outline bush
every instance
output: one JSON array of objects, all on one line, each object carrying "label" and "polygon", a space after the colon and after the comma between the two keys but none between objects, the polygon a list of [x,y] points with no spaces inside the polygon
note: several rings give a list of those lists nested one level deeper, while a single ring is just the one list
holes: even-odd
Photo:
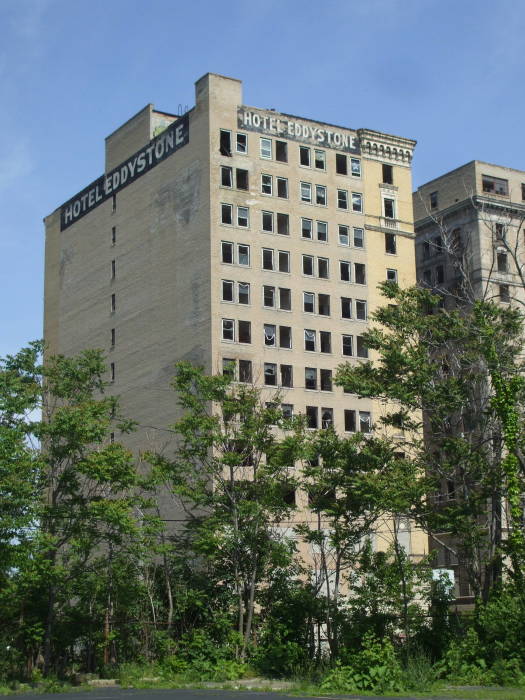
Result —
[{"label": "bush", "polygon": [[371,633],[367,633],[363,639],[361,650],[351,658],[350,664],[344,666],[337,664],[325,677],[321,685],[322,689],[329,692],[335,692],[370,691],[382,693],[399,691],[403,689],[402,678],[402,670],[393,646],[389,640],[385,639],[380,640]]}]

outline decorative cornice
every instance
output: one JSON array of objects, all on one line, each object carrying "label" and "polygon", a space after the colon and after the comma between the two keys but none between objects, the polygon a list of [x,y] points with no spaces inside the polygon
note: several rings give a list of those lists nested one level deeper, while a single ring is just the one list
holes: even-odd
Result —
[{"label": "decorative cornice", "polygon": [[417,142],[415,140],[366,129],[358,129],[358,136],[362,154],[363,156],[374,160],[389,161],[409,166],[412,160],[413,152]]}]

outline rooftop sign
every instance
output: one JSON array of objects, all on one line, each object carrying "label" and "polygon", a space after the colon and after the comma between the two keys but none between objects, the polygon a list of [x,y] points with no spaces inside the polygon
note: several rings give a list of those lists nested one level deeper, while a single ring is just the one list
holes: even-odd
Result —
[{"label": "rooftop sign", "polygon": [[238,111],[238,128],[289,139],[309,144],[356,154],[360,153],[357,136],[337,128],[327,128],[328,125],[319,125],[314,122],[297,121],[281,114],[270,115],[266,113],[240,107]]},{"label": "rooftop sign", "polygon": [[108,173],[100,177],[62,206],[60,214],[60,226],[63,231],[119,191],[139,178],[180,148],[189,142],[189,118],[186,114],[173,123],[141,149]]}]

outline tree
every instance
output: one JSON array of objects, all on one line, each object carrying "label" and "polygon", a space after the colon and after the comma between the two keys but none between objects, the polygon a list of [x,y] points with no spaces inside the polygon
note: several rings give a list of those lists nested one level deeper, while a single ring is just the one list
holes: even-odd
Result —
[{"label": "tree", "polygon": [[523,422],[518,419],[523,413],[523,387],[521,376],[522,323],[518,310],[499,306],[489,301],[473,301],[470,305],[452,309],[441,308],[440,298],[423,289],[401,290],[395,283],[385,283],[382,288],[388,304],[373,315],[378,325],[366,334],[367,346],[378,354],[378,360],[340,369],[336,382],[358,395],[394,400],[403,414],[406,426],[415,431],[425,430],[426,440],[411,440],[410,447],[429,495],[415,505],[418,519],[437,541],[459,558],[466,568],[474,593],[486,600],[492,587],[500,580],[502,567],[506,564],[505,552],[512,558],[511,576],[521,579],[523,564],[520,528],[516,512],[508,518],[509,536],[501,540],[503,507],[516,502],[516,494],[523,491]]},{"label": "tree", "polygon": [[295,507],[289,496],[295,485],[294,466],[300,450],[302,431],[298,426],[285,438],[277,439],[277,429],[295,427],[282,416],[277,397],[263,406],[259,393],[254,387],[243,384],[232,384],[230,376],[206,376],[201,370],[186,363],[178,363],[174,385],[183,414],[173,427],[178,439],[175,453],[172,460],[160,455],[149,455],[160,482],[167,486],[178,502],[188,520],[184,526],[191,557],[209,569],[213,576],[230,590],[236,603],[237,630],[241,639],[239,657],[244,660],[252,637],[255,609],[260,586],[273,568],[290,565],[293,547],[280,526]]}]

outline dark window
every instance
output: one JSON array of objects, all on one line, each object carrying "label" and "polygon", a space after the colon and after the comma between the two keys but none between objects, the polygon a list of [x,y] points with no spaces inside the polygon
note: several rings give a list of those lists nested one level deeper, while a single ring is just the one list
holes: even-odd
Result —
[{"label": "dark window", "polygon": [[282,415],[284,419],[288,419],[288,420],[293,418],[293,405],[291,404],[285,404],[284,402],[281,406]]},{"label": "dark window", "polygon": [[328,369],[320,369],[320,387],[322,391],[332,391],[332,370]]},{"label": "dark window", "polygon": [[395,211],[394,200],[390,198],[385,198],[384,201],[384,208],[385,218],[394,219],[395,217]]},{"label": "dark window", "polygon": [[330,315],[330,296],[326,294],[318,294],[318,311],[319,315],[323,315],[328,316]]},{"label": "dark window", "polygon": [[272,232],[273,230],[273,212],[262,211],[262,227],[263,231]]},{"label": "dark window", "polygon": [[445,278],[444,271],[444,266],[440,265],[436,267],[436,282],[437,284],[441,284],[443,283]]},{"label": "dark window", "polygon": [[350,432],[356,432],[356,414],[355,410],[345,409],[344,412],[344,427],[345,431]]},{"label": "dark window", "polygon": [[388,164],[382,164],[382,182],[385,184],[393,184],[393,166]]},{"label": "dark window", "polygon": [[248,245],[238,244],[238,264],[248,266],[250,263],[250,249]]},{"label": "dark window", "polygon": [[341,297],[341,314],[342,318],[348,319],[352,319],[352,302],[351,298]]},{"label": "dark window", "polygon": [[264,363],[264,381],[265,385],[270,386],[277,386],[277,365],[273,363]]},{"label": "dark window", "polygon": [[284,235],[289,235],[289,215],[282,213],[277,213],[277,233]]},{"label": "dark window", "polygon": [[116,227],[114,226],[112,227],[111,236],[111,244],[114,245],[116,244]]},{"label": "dark window", "polygon": [[350,335],[342,335],[342,354],[346,356],[353,356],[353,337]]},{"label": "dark window", "polygon": [[424,241],[423,244],[423,259],[428,259],[430,256],[430,242],[428,241]]},{"label": "dark window", "polygon": [[521,183],[521,194],[522,200],[524,200],[525,202],[525,183]]},{"label": "dark window", "polygon": [[111,381],[115,381],[116,371],[114,362],[111,362],[110,365],[110,375]]},{"label": "dark window", "polygon": [[360,263],[355,263],[354,267],[355,271],[355,284],[366,284],[366,269],[364,264]]},{"label": "dark window", "polygon": [[222,204],[221,207],[221,219],[222,223],[227,224],[232,224],[232,205],[228,204]]},{"label": "dark window", "polygon": [[293,373],[291,365],[280,365],[281,379],[281,386],[290,388],[293,387]]},{"label": "dark window", "polygon": [[318,258],[318,274],[319,278],[328,279],[329,275],[329,262],[327,258]]},{"label": "dark window", "polygon": [[250,383],[252,382],[252,362],[249,360],[239,360],[239,382]]},{"label": "dark window", "polygon": [[266,285],[263,285],[263,304],[265,307],[269,307],[273,308],[275,305],[275,287]]},{"label": "dark window", "polygon": [[115,312],[116,308],[116,296],[117,295],[113,294],[111,296],[111,312]]},{"label": "dark window", "polygon": [[233,243],[221,241],[221,246],[222,262],[225,263],[229,263],[229,264],[233,263]]},{"label": "dark window", "polygon": [[508,264],[507,255],[505,252],[498,252],[497,255],[497,268],[498,272],[507,272],[508,268]]},{"label": "dark window", "polygon": [[111,262],[111,279],[115,279],[116,275],[116,262],[117,261],[113,260]]},{"label": "dark window", "polygon": [[396,235],[392,233],[385,233],[385,252],[388,254],[397,254]]},{"label": "dark window", "polygon": [[315,313],[315,294],[310,292],[303,292],[303,311],[307,313]]},{"label": "dark window", "polygon": [[353,243],[354,247],[361,248],[365,247],[364,246],[364,229],[360,228],[354,228],[353,231]]},{"label": "dark window", "polygon": [[234,285],[233,281],[226,280],[222,280],[222,301],[234,302]]},{"label": "dark window", "polygon": [[355,305],[356,319],[361,320],[367,320],[367,302],[363,300],[356,300]]},{"label": "dark window", "polygon": [[333,408],[321,408],[321,425],[322,429],[328,429],[333,426]]},{"label": "dark window", "polygon": [[280,272],[290,272],[290,256],[289,252],[285,251],[278,251],[278,268]]},{"label": "dark window", "polygon": [[112,212],[115,212],[117,208],[117,198],[116,194],[113,194],[112,197]]},{"label": "dark window", "polygon": [[224,156],[232,156],[231,139],[231,132],[226,130],[220,130],[220,154]]},{"label": "dark window", "polygon": [[279,177],[277,179],[277,196],[281,198],[288,198],[288,179]]},{"label": "dark window", "polygon": [[283,310],[291,310],[291,290],[286,288],[279,288],[279,308]]},{"label": "dark window", "polygon": [[311,276],[314,274],[313,263],[313,257],[311,256],[304,255],[302,256],[303,268],[303,274]]},{"label": "dark window", "polygon": [[291,327],[279,326],[279,346],[282,348],[292,348],[292,332]]},{"label": "dark window", "polygon": [[310,149],[306,147],[300,147],[300,164],[304,166],[310,166],[311,162],[310,153]]},{"label": "dark window", "polygon": [[347,156],[343,154],[336,153],[336,174],[348,175],[348,167]]},{"label": "dark window", "polygon": [[317,369],[315,368],[305,367],[305,388],[311,390],[317,390]]},{"label": "dark window", "polygon": [[436,191],[431,193],[430,193],[429,197],[430,203],[430,208],[435,210],[438,206],[438,192]]},{"label": "dark window", "polygon": [[301,218],[301,234],[303,238],[310,239],[312,238],[313,223],[312,220],[305,218]]},{"label": "dark window", "polygon": [[239,320],[238,323],[238,338],[240,343],[251,343],[251,322],[247,321],[243,321]]},{"label": "dark window", "polygon": [[504,226],[502,223],[496,223],[495,226],[495,235],[498,240],[503,240],[504,238],[505,231]]},{"label": "dark window", "polygon": [[497,178],[486,175],[482,175],[482,184],[483,192],[489,193],[493,193],[501,195],[508,195],[508,181],[505,179]]},{"label": "dark window", "polygon": [[368,349],[365,342],[364,338],[361,336],[356,336],[356,351],[357,357],[368,358]]},{"label": "dark window", "polygon": [[338,208],[346,210],[348,209],[348,193],[346,190],[342,190],[338,189],[337,192],[337,204]]},{"label": "dark window", "polygon": [[236,148],[237,152],[242,154],[246,154],[248,150],[247,135],[240,133],[236,133]]},{"label": "dark window", "polygon": [[262,265],[263,269],[268,270],[273,270],[273,249],[262,249]]},{"label": "dark window", "polygon": [[499,293],[500,301],[502,302],[509,303],[510,301],[510,296],[509,285],[499,285]]},{"label": "dark window", "polygon": [[277,161],[286,162],[288,161],[287,152],[287,143],[284,141],[275,140],[275,151],[276,149],[275,158]]},{"label": "dark window", "polygon": [[327,331],[320,331],[320,351],[323,353],[331,353],[331,332]]},{"label": "dark window", "polygon": [[221,166],[221,185],[225,187],[232,188],[232,168],[225,166]]},{"label": "dark window", "polygon": [[397,282],[397,270],[395,269],[387,269],[386,272],[386,277],[387,281],[396,282]]},{"label": "dark window", "polygon": [[112,328],[111,331],[111,347],[114,347],[116,343],[116,332],[115,328]]},{"label": "dark window", "polygon": [[304,343],[306,351],[316,351],[316,333],[314,330],[306,329],[304,331]]},{"label": "dark window", "polygon": [[313,429],[318,429],[318,408],[311,406],[306,406],[307,427]]},{"label": "dark window", "polygon": [[236,185],[237,189],[245,190],[249,190],[249,185],[248,170],[242,169],[236,169]]},{"label": "dark window", "polygon": [[238,284],[238,304],[250,304],[250,283],[240,282]]}]

